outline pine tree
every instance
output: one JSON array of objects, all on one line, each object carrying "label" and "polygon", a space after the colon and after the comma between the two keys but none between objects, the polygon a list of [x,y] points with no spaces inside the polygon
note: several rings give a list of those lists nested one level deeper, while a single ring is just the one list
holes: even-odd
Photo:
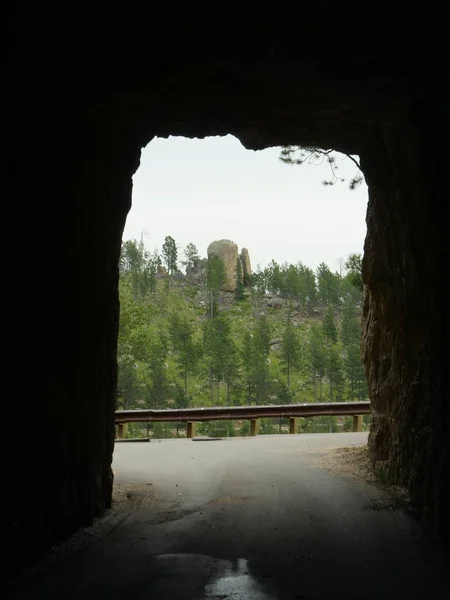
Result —
[{"label": "pine tree", "polygon": [[349,400],[353,401],[358,394],[358,383],[361,377],[363,370],[363,366],[361,356],[361,352],[359,344],[349,344],[346,348],[343,367],[346,375],[347,383],[349,387]]},{"label": "pine tree", "polygon": [[229,322],[224,316],[219,316],[206,322],[204,330],[204,344],[203,342],[205,364],[206,364],[210,378],[211,392],[211,397],[213,397],[213,388],[216,387],[218,402],[220,391],[220,383],[225,382],[227,386],[228,396],[233,382],[234,375],[237,370],[237,349],[231,335],[231,331]]},{"label": "pine tree", "polygon": [[338,273],[332,273],[328,266],[324,263],[321,263],[316,271],[318,291],[318,300],[324,305],[332,305],[337,308],[340,306],[341,300],[341,278]]},{"label": "pine tree", "polygon": [[209,257],[207,263],[206,287],[209,295],[209,309],[208,313],[210,318],[217,316],[218,312],[218,295],[226,280],[226,272],[224,263],[218,256],[214,255]]},{"label": "pine tree", "polygon": [[179,311],[174,311],[169,314],[168,319],[168,330],[169,334],[172,344],[172,350],[176,351],[177,347],[177,343],[179,339],[182,320]]},{"label": "pine tree", "polygon": [[360,344],[361,336],[361,325],[359,320],[356,316],[355,307],[350,298],[344,304],[342,313],[341,332],[341,338],[344,349],[355,344]]},{"label": "pine tree", "polygon": [[188,243],[184,251],[185,260],[182,264],[186,267],[186,270],[195,267],[196,263],[200,260],[200,256],[198,252],[197,247],[192,243]]},{"label": "pine tree", "polygon": [[119,269],[121,276],[130,282],[133,293],[135,299],[141,299],[146,297],[148,293],[154,290],[156,286],[156,278],[157,266],[154,259],[146,249],[142,240],[139,244],[136,240],[129,240],[122,243],[121,252],[119,262]]},{"label": "pine tree", "polygon": [[162,248],[162,253],[164,261],[166,265],[167,271],[170,276],[177,272],[177,268],[178,252],[175,240],[170,236],[166,236]]},{"label": "pine tree", "polygon": [[338,340],[338,331],[334,319],[333,307],[329,306],[326,312],[322,323],[322,327],[325,338],[328,344],[336,344]]},{"label": "pine tree", "polygon": [[287,388],[290,392],[290,376],[292,371],[299,367],[300,361],[300,345],[294,327],[289,321],[284,330],[281,346],[281,353],[280,357],[287,377]]},{"label": "pine tree", "polygon": [[255,347],[258,353],[262,354],[266,359],[269,354],[271,335],[271,327],[266,317],[261,315],[256,321],[253,330],[253,334]]},{"label": "pine tree", "polygon": [[340,348],[337,344],[328,346],[326,353],[326,374],[329,384],[329,399],[331,403],[333,400],[333,394],[335,397],[337,393],[341,393],[344,380],[343,375],[343,368]]},{"label": "pine tree", "polygon": [[326,350],[322,330],[318,325],[312,325],[309,332],[308,339],[308,369],[314,385],[314,399],[317,400],[317,382],[319,385],[319,400],[322,400],[322,383],[326,373]]},{"label": "pine tree", "polygon": [[298,264],[299,278],[299,300],[303,307],[310,312],[317,306],[318,302],[316,278],[313,270],[305,266],[301,263]]},{"label": "pine tree", "polygon": [[188,374],[195,368],[201,357],[202,348],[200,344],[195,342],[193,336],[193,329],[191,324],[185,317],[179,320],[176,339],[178,352],[175,358],[183,377],[184,387],[184,392],[187,397],[188,394]]},{"label": "pine tree", "polygon": [[166,359],[167,359],[167,340],[162,336],[154,340],[149,349],[148,362],[147,361],[148,370],[151,380],[151,384],[147,387],[146,402],[148,407],[155,409],[164,407],[168,398],[169,389],[168,385]]},{"label": "pine tree", "polygon": [[247,330],[244,334],[241,352],[241,358],[243,377],[247,390],[247,396],[249,404],[254,399],[257,404],[263,404],[265,399],[269,383],[269,372],[268,359],[270,336],[270,329],[265,318],[260,318],[254,326],[251,332]]},{"label": "pine tree", "polygon": [[348,256],[345,266],[348,271],[348,275],[352,284],[358,289],[362,291],[363,287],[362,270],[362,255],[358,253],[353,253]]}]

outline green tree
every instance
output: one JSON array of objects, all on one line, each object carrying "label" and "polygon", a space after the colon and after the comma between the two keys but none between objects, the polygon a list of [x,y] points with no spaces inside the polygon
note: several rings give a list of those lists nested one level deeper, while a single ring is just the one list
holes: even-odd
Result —
[{"label": "green tree", "polygon": [[186,392],[184,386],[180,385],[177,382],[176,387],[176,389],[174,399],[176,408],[181,409],[188,408],[189,406],[189,396]]},{"label": "green tree", "polygon": [[316,278],[313,270],[298,262],[299,282],[299,301],[304,308],[310,312],[318,305],[318,296],[317,291]]},{"label": "green tree", "polygon": [[217,396],[217,405],[220,401],[220,383],[223,382],[227,385],[227,398],[229,401],[234,375],[237,371],[237,349],[232,337],[229,321],[224,316],[219,316],[206,322],[204,329],[204,337],[203,348],[205,363],[207,367],[210,379],[211,391],[211,399],[213,399],[213,390],[215,386]]},{"label": "green tree", "polygon": [[200,260],[200,256],[198,252],[197,247],[192,243],[188,243],[184,251],[185,261],[184,259],[183,264],[186,268],[186,270],[195,267],[196,263]]},{"label": "green tree", "polygon": [[180,334],[182,327],[182,318],[179,311],[175,310],[169,314],[168,319],[168,330],[169,334],[172,344],[172,350],[175,351],[177,350],[177,344],[180,338]]},{"label": "green tree", "polygon": [[170,236],[166,236],[162,248],[162,255],[169,275],[172,275],[177,272],[178,268],[177,267],[178,256],[178,252],[175,240]]},{"label": "green tree", "polygon": [[128,279],[121,277],[119,281],[120,317],[119,324],[118,347],[117,354],[119,359],[121,355],[132,355],[134,359],[136,353],[131,340],[135,336],[134,332],[145,329],[152,320],[154,315],[154,309],[148,302],[144,302],[141,298],[136,299],[133,294],[132,285]]},{"label": "green tree", "polygon": [[226,386],[226,395],[227,405],[232,405],[231,396],[231,392],[235,384],[236,378],[239,373],[239,355],[237,347],[231,336],[228,342],[224,353],[223,380]]},{"label": "green tree", "polygon": [[363,372],[364,369],[361,358],[361,350],[359,344],[350,344],[346,347],[343,366],[349,388],[349,398],[352,402],[358,394],[359,382],[364,373]]},{"label": "green tree", "polygon": [[267,289],[267,285],[264,271],[262,271],[260,266],[258,263],[256,271],[252,276],[252,291],[253,295],[260,298],[263,297]]},{"label": "green tree", "polygon": [[352,345],[358,345],[359,347],[361,336],[361,324],[356,315],[355,307],[351,301],[347,300],[343,305],[341,326],[341,331],[340,331],[343,347],[346,348]]},{"label": "green tree", "polygon": [[242,301],[245,297],[245,290],[243,278],[243,274],[242,263],[239,257],[236,261],[236,287],[234,296],[237,301]]},{"label": "green tree", "polygon": [[337,394],[342,393],[342,387],[344,382],[343,373],[343,368],[341,355],[341,351],[338,345],[334,344],[329,346],[326,350],[325,358],[326,362],[326,375],[329,385],[329,399],[331,403],[335,399]]},{"label": "green tree", "polygon": [[286,296],[291,299],[299,299],[301,288],[301,284],[300,275],[297,265],[291,264],[286,267],[284,272],[285,276],[285,284]]},{"label": "green tree", "polygon": [[270,348],[270,343],[272,331],[272,328],[267,319],[264,315],[256,319],[253,329],[253,334],[254,344],[257,351],[259,353],[266,358],[268,357]]},{"label": "green tree", "polygon": [[338,330],[335,323],[334,316],[333,308],[329,305],[324,316],[322,323],[322,328],[325,339],[329,344],[336,344],[338,340]]},{"label": "green tree", "polygon": [[136,408],[138,402],[142,397],[144,382],[141,375],[143,370],[139,368],[139,362],[147,359],[148,347],[151,336],[150,325],[154,317],[154,308],[146,299],[134,294],[131,281],[127,275],[122,273],[119,280],[120,315],[117,348],[118,380],[118,405],[123,408]]},{"label": "green tree", "polygon": [[270,264],[264,269],[264,277],[266,284],[267,290],[273,294],[276,294],[282,296],[286,296],[286,287],[284,269],[276,261],[272,260]]},{"label": "green tree", "polygon": [[350,273],[347,273],[342,279],[341,285],[341,289],[343,304],[350,303],[354,308],[362,306],[362,296],[363,298],[362,288],[356,286],[354,281]]},{"label": "green tree", "polygon": [[185,395],[188,396],[188,375],[196,366],[201,358],[202,348],[201,344],[195,342],[193,327],[186,317],[182,317],[179,322],[177,333],[177,347],[178,351],[175,359],[179,367],[179,369],[183,377]]},{"label": "green tree", "polygon": [[146,403],[148,407],[153,409],[160,408],[164,408],[168,399],[169,393],[169,384],[167,376],[167,361],[168,346],[167,339],[162,335],[155,338],[149,348],[147,367],[150,378],[150,383],[146,391]]},{"label": "green tree", "polygon": [[353,285],[358,289],[362,291],[363,287],[362,272],[362,255],[358,253],[350,254],[346,261],[345,266],[348,271],[348,275]]},{"label": "green tree", "polygon": [[122,409],[132,409],[136,407],[139,396],[140,387],[136,371],[137,365],[131,356],[127,357],[123,355],[118,360],[118,375],[117,398],[117,408]]},{"label": "green tree", "polygon": [[[182,385],[176,384],[175,397],[174,395],[175,407],[179,409],[189,408],[189,400],[190,400],[189,396]],[[179,437],[180,423],[178,420],[176,423],[176,436]],[[182,427],[185,431],[186,427],[186,424],[182,424]]]},{"label": "green tree", "polygon": [[291,372],[299,367],[301,355],[299,341],[292,323],[288,322],[284,330],[282,339],[280,359],[283,365],[287,378],[287,388],[289,392],[291,388],[290,381]]},{"label": "green tree", "polygon": [[340,289],[341,279],[338,273],[332,273],[329,268],[325,263],[321,263],[317,269],[316,273],[318,290],[318,300],[324,305],[332,305],[337,308],[340,305],[341,299]]},{"label": "green tree", "polygon": [[128,240],[122,243],[119,261],[119,270],[121,277],[129,281],[132,289],[134,298],[145,298],[147,294],[155,289],[156,281],[157,264],[155,262],[154,258],[145,248],[143,241],[139,242],[135,240]]},{"label": "green tree", "polygon": [[361,400],[368,397],[368,388],[364,365],[362,361],[360,344],[351,344],[345,349],[345,353],[343,361],[343,366],[349,390],[349,399],[352,400],[356,399]]},{"label": "green tree", "polygon": [[251,331],[245,331],[241,351],[242,376],[247,390],[247,402],[251,404],[254,399],[257,404],[263,404],[268,391],[270,378],[268,357],[269,353],[271,334],[271,329],[266,317],[261,317],[256,320]]},{"label": "green tree", "polygon": [[218,295],[226,280],[226,274],[224,262],[216,255],[213,255],[208,258],[207,264],[206,285],[209,295],[209,315],[211,319],[216,316],[218,312]]},{"label": "green tree", "polygon": [[327,360],[325,343],[324,342],[322,330],[320,326],[316,324],[313,324],[310,329],[308,336],[308,345],[307,368],[313,382],[314,390],[314,400],[317,400],[317,383],[319,387],[319,400],[322,400],[322,383],[326,373]]},{"label": "green tree", "polygon": [[244,385],[246,387],[247,403],[251,405],[254,388],[254,373],[255,365],[254,354],[253,337],[250,331],[245,331],[243,335],[241,351],[241,361]]}]

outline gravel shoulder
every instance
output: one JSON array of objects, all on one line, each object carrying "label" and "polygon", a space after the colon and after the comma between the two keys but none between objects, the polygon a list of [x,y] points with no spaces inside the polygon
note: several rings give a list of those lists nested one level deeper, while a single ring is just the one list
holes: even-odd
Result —
[{"label": "gravel shoulder", "polygon": [[362,482],[376,486],[381,493],[381,496],[373,499],[367,507],[376,510],[410,509],[411,505],[408,492],[405,488],[393,485],[378,476],[372,467],[367,446],[352,446],[319,451],[321,455],[315,462],[316,467],[324,469],[335,476],[347,478],[357,482]]}]

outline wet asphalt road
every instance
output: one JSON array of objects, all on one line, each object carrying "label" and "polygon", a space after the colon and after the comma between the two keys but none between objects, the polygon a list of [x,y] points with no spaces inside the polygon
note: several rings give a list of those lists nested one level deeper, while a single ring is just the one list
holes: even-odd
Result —
[{"label": "wet asphalt road", "polygon": [[122,516],[94,542],[28,580],[7,596],[19,600],[30,598],[56,599],[203,600],[386,599],[410,600],[430,598],[438,600],[450,597],[448,572],[421,537],[418,525],[402,510],[373,509],[383,505],[384,494],[374,486],[331,473],[316,463],[326,448],[366,444],[367,433],[347,434],[286,435],[209,441],[173,440],[117,444],[113,464],[118,489],[130,491]]}]

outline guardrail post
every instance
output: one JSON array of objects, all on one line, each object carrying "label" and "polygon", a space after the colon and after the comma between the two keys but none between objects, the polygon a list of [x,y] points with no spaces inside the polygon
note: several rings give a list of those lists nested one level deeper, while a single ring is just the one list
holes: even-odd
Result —
[{"label": "guardrail post", "polygon": [[260,428],[260,419],[258,418],[256,419],[251,419],[250,424],[250,436],[256,436],[259,434]]},{"label": "guardrail post", "polygon": [[300,421],[299,417],[290,417],[289,428],[289,434],[298,434],[299,430],[299,421]]},{"label": "guardrail post", "polygon": [[188,421],[187,424],[187,438],[192,438],[196,436],[197,423],[192,421]]},{"label": "guardrail post", "polygon": [[119,423],[117,426],[117,438],[120,439],[126,438],[128,433],[128,424],[126,423]]},{"label": "guardrail post", "polygon": [[354,415],[353,418],[353,432],[361,432],[362,430],[363,420],[363,416],[361,415]]}]

